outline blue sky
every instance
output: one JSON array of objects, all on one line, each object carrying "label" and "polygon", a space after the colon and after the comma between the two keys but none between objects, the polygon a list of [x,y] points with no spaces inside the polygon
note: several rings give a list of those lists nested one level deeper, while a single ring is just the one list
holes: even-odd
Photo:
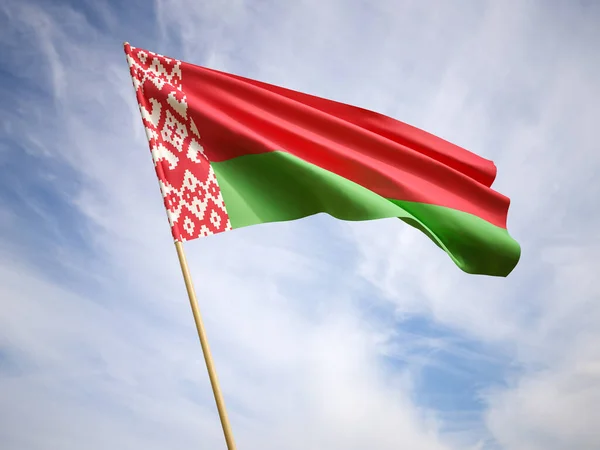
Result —
[{"label": "blue sky", "polygon": [[424,236],[396,220],[348,224],[324,216],[245,229],[188,243],[186,247],[238,447],[246,449],[303,449],[520,450],[597,449],[600,437],[594,418],[600,414],[600,295],[598,284],[600,166],[596,130],[600,114],[599,6],[593,2],[410,1],[310,0],[279,2],[264,0],[169,0],[116,2],[5,0],[0,7],[0,425],[2,449],[225,448],[122,49],[123,41],[173,57],[373,109],[428,130],[495,161],[500,171],[495,187],[512,198],[508,229],[523,246],[523,259],[508,279],[467,276]]}]

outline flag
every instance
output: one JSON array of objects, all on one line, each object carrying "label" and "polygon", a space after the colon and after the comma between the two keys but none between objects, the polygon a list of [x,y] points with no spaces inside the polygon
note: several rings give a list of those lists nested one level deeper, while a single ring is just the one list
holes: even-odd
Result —
[{"label": "flag", "polygon": [[125,51],[173,237],[178,242],[257,224],[293,220],[324,212],[336,218],[351,221],[397,218],[419,229],[450,256],[457,266],[467,273],[507,276],[518,263],[521,246],[508,234],[506,223],[510,199],[490,188],[497,174],[494,163],[424,131],[378,113],[254,80],[194,65],[125,44]]}]

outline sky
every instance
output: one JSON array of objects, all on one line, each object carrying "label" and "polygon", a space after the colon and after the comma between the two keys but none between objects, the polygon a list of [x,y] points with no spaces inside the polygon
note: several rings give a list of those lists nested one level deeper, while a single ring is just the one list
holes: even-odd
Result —
[{"label": "sky", "polygon": [[321,214],[298,221],[250,227],[187,243],[185,247],[238,449],[451,450],[590,450],[600,448],[600,288],[598,284],[600,241],[600,153],[595,132],[600,121],[600,3],[589,1],[297,0],[205,0],[54,1],[4,0],[0,5],[0,447],[5,450],[226,448],[123,52],[122,42],[187,61],[378,111],[428,131],[495,161],[499,173],[494,187],[512,200],[507,227],[522,246],[521,262],[507,279],[463,274],[426,236],[395,219],[350,224]]}]

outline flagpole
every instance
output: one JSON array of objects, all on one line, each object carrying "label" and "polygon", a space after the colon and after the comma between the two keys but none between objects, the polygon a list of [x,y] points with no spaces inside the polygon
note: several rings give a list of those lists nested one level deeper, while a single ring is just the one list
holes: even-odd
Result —
[{"label": "flagpole", "polygon": [[196,327],[203,353],[219,415],[228,450],[236,450],[236,448],[227,414],[223,397],[219,384],[202,319],[197,300],[182,242],[175,240],[175,245],[192,311]]}]

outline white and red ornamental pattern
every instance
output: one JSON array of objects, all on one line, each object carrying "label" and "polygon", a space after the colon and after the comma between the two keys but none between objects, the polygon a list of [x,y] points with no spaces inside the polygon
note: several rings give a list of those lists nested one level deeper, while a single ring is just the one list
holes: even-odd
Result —
[{"label": "white and red ornamental pattern", "polygon": [[172,231],[175,241],[185,241],[230,230],[231,225],[216,177],[202,147],[200,133],[187,111],[188,105],[182,83],[181,62],[177,60],[163,56],[125,44],[125,50],[142,118]]}]

